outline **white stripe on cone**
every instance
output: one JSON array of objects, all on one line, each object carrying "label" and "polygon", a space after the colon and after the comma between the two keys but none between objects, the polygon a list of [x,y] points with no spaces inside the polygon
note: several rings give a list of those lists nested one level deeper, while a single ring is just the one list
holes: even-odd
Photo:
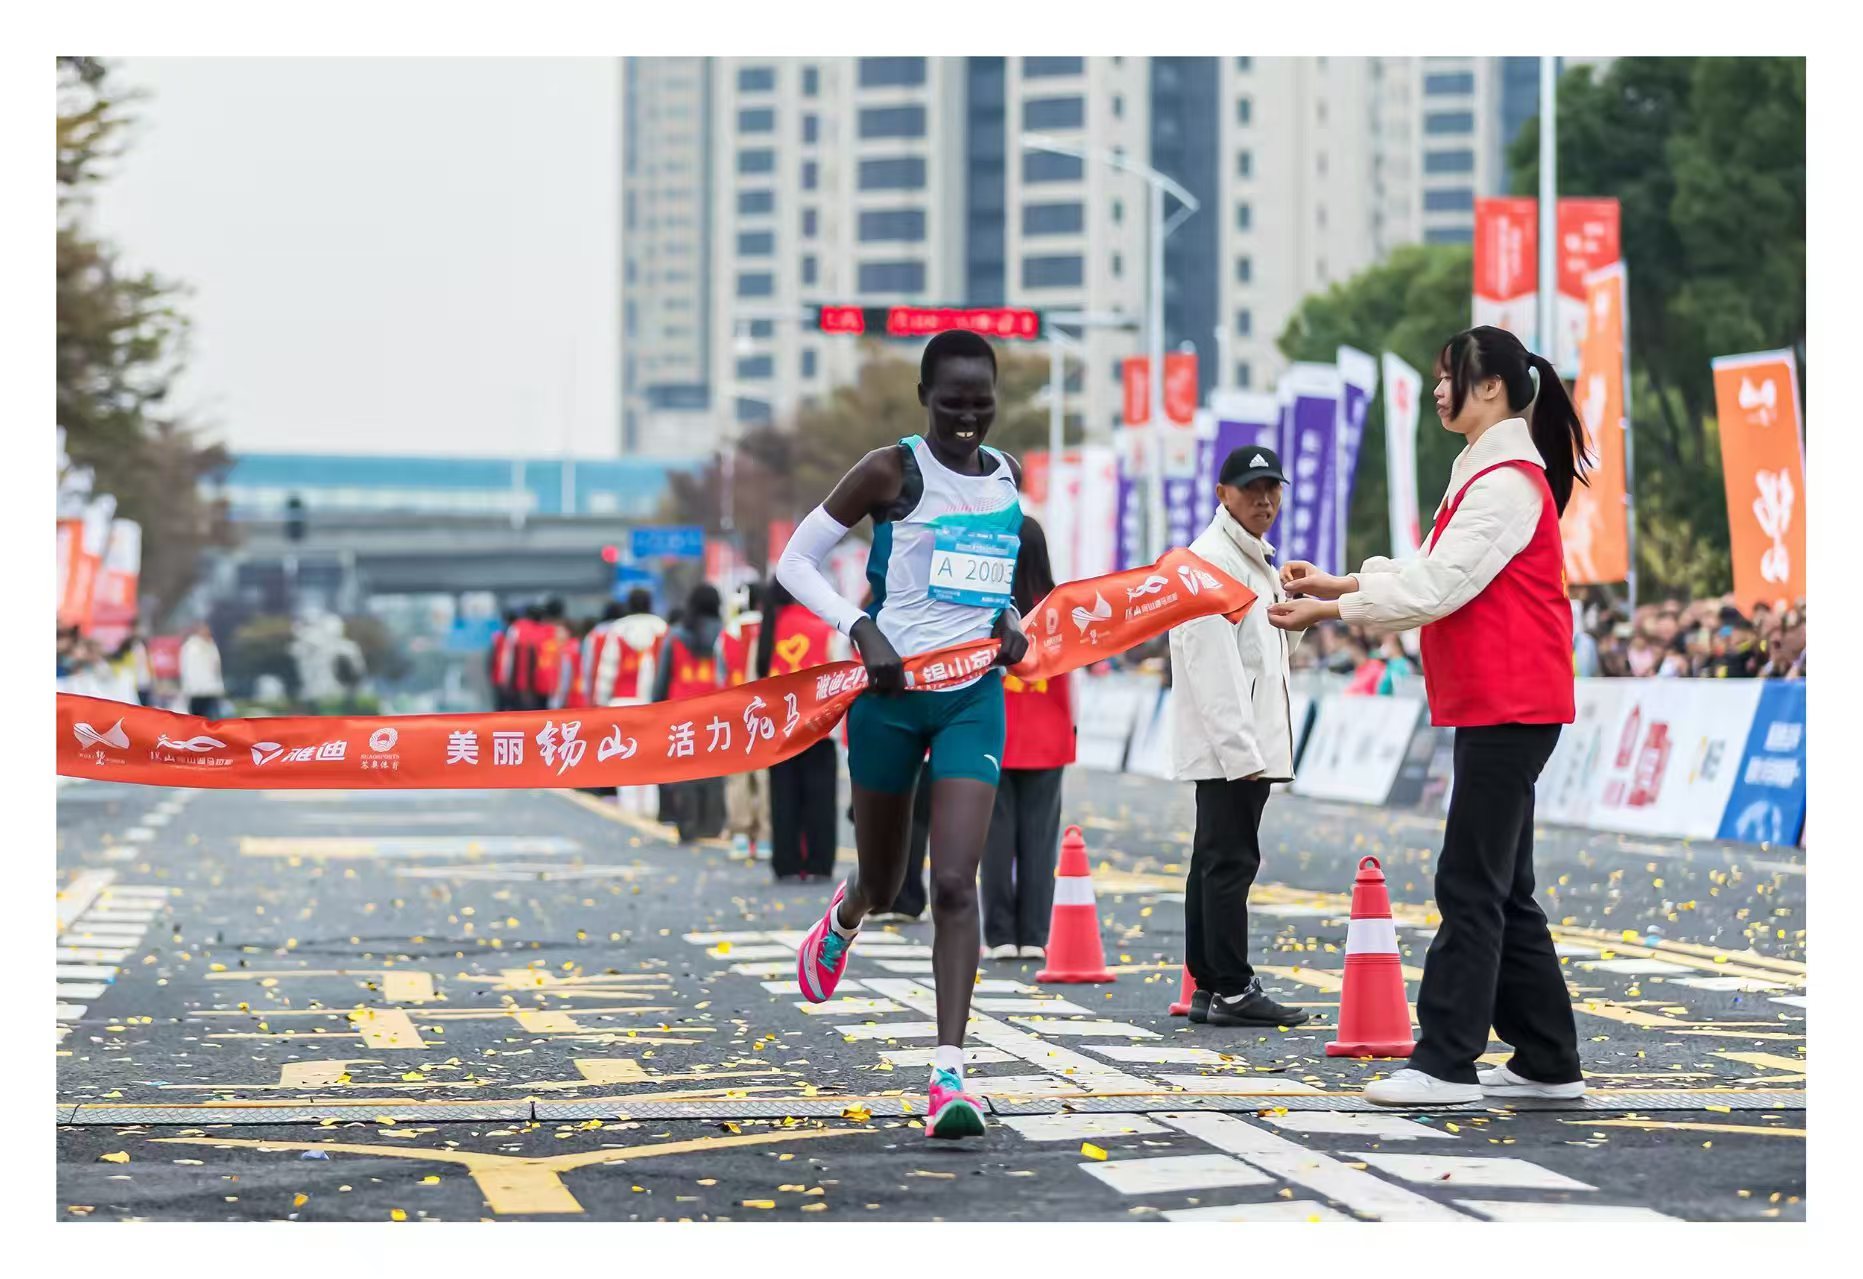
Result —
[{"label": "white stripe on cone", "polygon": [[1346,945],[1346,954],[1398,954],[1397,938],[1393,919],[1387,918],[1375,918],[1353,919],[1349,921]]},{"label": "white stripe on cone", "polygon": [[1055,882],[1053,904],[1057,906],[1094,906],[1096,903],[1091,879],[1087,877],[1058,877]]}]

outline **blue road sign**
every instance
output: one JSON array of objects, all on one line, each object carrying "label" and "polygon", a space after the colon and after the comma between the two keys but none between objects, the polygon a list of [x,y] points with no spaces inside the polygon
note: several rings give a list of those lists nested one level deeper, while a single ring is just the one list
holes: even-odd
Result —
[{"label": "blue road sign", "polygon": [[661,558],[702,559],[704,552],[704,529],[700,526],[652,526],[630,529],[630,558],[636,561]]}]

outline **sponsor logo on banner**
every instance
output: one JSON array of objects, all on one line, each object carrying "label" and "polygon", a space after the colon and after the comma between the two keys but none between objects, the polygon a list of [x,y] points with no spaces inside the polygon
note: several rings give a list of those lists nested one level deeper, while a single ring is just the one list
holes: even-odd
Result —
[{"label": "sponsor logo on banner", "polygon": [[1201,569],[1191,565],[1181,565],[1178,570],[1178,574],[1186,589],[1195,597],[1204,587],[1213,590],[1220,589],[1220,585],[1212,575]]},{"label": "sponsor logo on banner", "polygon": [[1128,601],[1134,601],[1150,595],[1158,594],[1169,585],[1168,579],[1162,576],[1154,574],[1147,577],[1141,584],[1127,589]]},{"label": "sponsor logo on banner", "polygon": [[235,762],[229,758],[218,757],[216,753],[226,749],[226,743],[210,735],[202,734],[179,740],[158,732],[156,743],[148,755],[151,761],[164,764],[174,764],[198,767],[225,767]]},{"label": "sponsor logo on banner", "polygon": [[202,735],[179,741],[170,738],[165,734],[159,734],[156,749],[170,749],[202,754],[226,748],[226,743],[207,735]]},{"label": "sponsor logo on banner", "polygon": [[399,738],[398,730],[394,727],[385,725],[373,730],[367,740],[368,752],[360,757],[359,763],[362,770],[377,771],[399,771],[400,757],[395,751]]},{"label": "sponsor logo on banner", "polygon": [[75,724],[73,729],[74,737],[82,746],[109,747],[121,750],[129,748],[130,743],[126,733],[122,730],[122,721],[120,717],[110,729],[100,733],[87,723],[81,722]]},{"label": "sponsor logo on banner", "polygon": [[1098,643],[1093,634],[1094,623],[1107,621],[1112,615],[1112,607],[1097,591],[1091,612],[1083,606],[1076,606],[1072,611],[1072,617],[1082,636],[1089,643]]},{"label": "sponsor logo on banner", "polygon": [[250,747],[251,754],[255,767],[263,766],[281,758],[285,754],[285,749],[281,744],[267,741],[255,743]]}]

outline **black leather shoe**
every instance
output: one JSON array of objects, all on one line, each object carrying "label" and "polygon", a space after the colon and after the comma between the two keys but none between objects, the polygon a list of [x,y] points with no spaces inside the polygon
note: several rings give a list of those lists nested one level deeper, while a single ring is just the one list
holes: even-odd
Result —
[{"label": "black leather shoe", "polygon": [[1216,995],[1211,1000],[1205,1017],[1208,1024],[1221,1027],[1252,1026],[1294,1026],[1309,1021],[1310,1013],[1280,1005],[1264,993],[1257,977],[1243,991],[1235,995]]},{"label": "black leather shoe", "polygon": [[1212,992],[1205,990],[1199,989],[1194,991],[1191,1001],[1188,1016],[1189,1021],[1196,1024],[1203,1024],[1207,1022],[1212,998]]}]

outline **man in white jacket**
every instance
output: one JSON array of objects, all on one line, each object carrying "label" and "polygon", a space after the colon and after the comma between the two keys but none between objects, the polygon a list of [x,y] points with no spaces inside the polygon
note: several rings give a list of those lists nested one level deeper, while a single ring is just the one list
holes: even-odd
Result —
[{"label": "man in white jacket", "polygon": [[1259,600],[1237,624],[1215,614],[1175,627],[1170,634],[1174,777],[1196,782],[1196,825],[1186,895],[1186,964],[1196,985],[1189,1019],[1218,1026],[1290,1026],[1307,1021],[1309,1014],[1279,1005],[1264,992],[1248,958],[1247,900],[1260,864],[1259,825],[1272,782],[1292,780],[1295,748],[1288,684],[1289,635],[1268,625],[1267,608],[1284,598],[1265,534],[1279,514],[1285,478],[1274,450],[1246,446],[1232,452],[1222,465],[1217,488],[1218,506],[1210,526],[1189,548],[1255,592]]}]

